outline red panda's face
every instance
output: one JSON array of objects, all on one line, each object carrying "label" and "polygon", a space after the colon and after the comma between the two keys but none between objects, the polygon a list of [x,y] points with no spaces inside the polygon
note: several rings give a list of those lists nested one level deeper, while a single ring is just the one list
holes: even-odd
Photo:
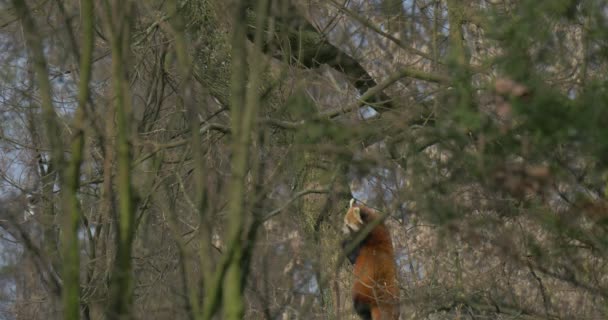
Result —
[{"label": "red panda's face", "polygon": [[345,234],[349,234],[358,232],[362,227],[364,223],[361,214],[361,210],[359,207],[353,206],[354,202],[354,198],[350,203],[350,206],[344,218],[343,233]]}]

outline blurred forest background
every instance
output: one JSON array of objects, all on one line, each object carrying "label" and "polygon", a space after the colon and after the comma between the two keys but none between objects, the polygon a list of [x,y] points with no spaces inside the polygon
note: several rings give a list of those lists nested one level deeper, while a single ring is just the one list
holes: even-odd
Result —
[{"label": "blurred forest background", "polygon": [[386,214],[396,250],[399,274],[401,319],[607,319],[608,310],[608,3],[600,0],[145,0],[0,0],[0,319],[355,319],[350,294],[352,268],[340,250],[342,219],[351,196]]}]

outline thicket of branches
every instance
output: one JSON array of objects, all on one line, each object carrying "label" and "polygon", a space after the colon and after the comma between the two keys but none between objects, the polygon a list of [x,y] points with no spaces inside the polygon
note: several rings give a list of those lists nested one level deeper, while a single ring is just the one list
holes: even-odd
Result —
[{"label": "thicket of branches", "polygon": [[351,269],[340,251],[342,215],[351,196],[386,213],[398,257],[401,319],[599,319],[607,317],[608,187],[608,4],[598,0],[509,1],[409,0],[348,1],[206,0],[26,0],[0,1],[0,302],[0,318],[9,319],[355,319],[350,299]]}]

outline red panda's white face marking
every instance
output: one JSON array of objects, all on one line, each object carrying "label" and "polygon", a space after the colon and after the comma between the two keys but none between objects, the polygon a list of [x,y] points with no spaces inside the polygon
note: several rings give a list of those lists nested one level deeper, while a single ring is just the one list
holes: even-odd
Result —
[{"label": "red panda's white face marking", "polygon": [[344,218],[343,233],[346,234],[354,233],[358,232],[363,225],[363,221],[361,217],[360,208],[358,207],[353,207],[354,199],[351,199],[349,208]]}]

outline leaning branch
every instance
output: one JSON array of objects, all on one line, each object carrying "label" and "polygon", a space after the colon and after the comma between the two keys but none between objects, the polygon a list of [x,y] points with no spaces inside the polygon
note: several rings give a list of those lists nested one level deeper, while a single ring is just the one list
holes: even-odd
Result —
[{"label": "leaning branch", "polygon": [[408,77],[430,82],[439,83],[447,83],[451,80],[449,77],[438,74],[429,73],[411,68],[402,68],[390,76],[380,83],[366,91],[358,100],[357,102],[347,107],[328,110],[319,114],[319,118],[334,118],[340,115],[357,109],[364,105],[369,103],[370,99],[375,96],[401,79]]},{"label": "leaning branch", "polygon": [[[262,49],[264,53],[285,61],[298,67],[315,68],[325,64],[346,75],[348,79],[357,90],[362,94],[378,84],[373,78],[357,60],[329,42],[326,36],[315,29],[301,14],[297,19],[286,21],[277,19],[270,23],[266,22],[261,24],[264,34],[269,35],[263,37]],[[253,41],[258,27],[257,16],[254,12],[253,5],[260,1],[248,1],[247,19],[247,37]],[[374,103],[380,104],[387,108],[393,108],[392,101],[389,96],[380,91],[367,99]],[[297,8],[291,6],[290,11],[297,13]],[[275,27],[272,30],[265,27],[270,25]],[[275,50],[278,48],[286,48],[282,50]]]}]

